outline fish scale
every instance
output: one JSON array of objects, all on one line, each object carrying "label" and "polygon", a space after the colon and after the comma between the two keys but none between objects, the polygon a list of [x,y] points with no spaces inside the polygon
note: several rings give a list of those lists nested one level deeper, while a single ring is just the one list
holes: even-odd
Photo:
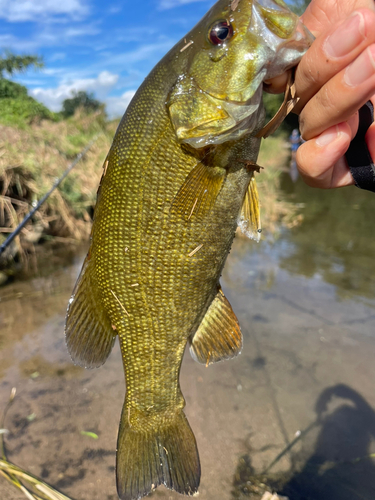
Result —
[{"label": "fish scale", "polygon": [[[294,14],[289,11],[281,0],[237,1],[220,0],[197,25],[159,63],[141,85],[122,119],[105,162],[95,210],[90,249],[69,304],[66,323],[67,346],[74,361],[88,367],[96,367],[105,362],[118,335],[126,380],[126,395],[119,428],[116,472],[118,493],[121,500],[137,500],[162,484],[181,493],[194,494],[198,488],[200,477],[199,457],[194,436],[183,411],[185,403],[179,384],[179,374],[184,351],[188,341],[193,358],[206,365],[236,356],[242,348],[242,337],[237,318],[220,288],[219,279],[239,221],[249,234],[259,236],[259,217],[254,172],[261,139],[256,136],[262,127],[264,118],[260,88],[254,84],[269,72],[279,74],[297,62],[311,41]],[[218,34],[230,37],[222,42]],[[258,21],[251,25],[255,13]]]}]

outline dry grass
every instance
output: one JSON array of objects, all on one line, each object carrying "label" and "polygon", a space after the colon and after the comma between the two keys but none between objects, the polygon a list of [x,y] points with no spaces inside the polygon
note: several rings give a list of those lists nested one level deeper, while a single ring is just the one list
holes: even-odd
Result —
[{"label": "dry grass", "polygon": [[48,121],[32,125],[25,129],[21,129],[0,125],[0,233],[7,236],[62,174],[75,157],[95,135],[99,133],[98,139],[86,155],[41,208],[21,234],[21,244],[24,248],[37,241],[42,234],[77,240],[87,239],[90,231],[92,210],[95,204],[96,192],[102,171],[101,167],[118,123],[105,124],[103,116],[97,114],[87,115],[77,113],[73,118],[55,123]]}]

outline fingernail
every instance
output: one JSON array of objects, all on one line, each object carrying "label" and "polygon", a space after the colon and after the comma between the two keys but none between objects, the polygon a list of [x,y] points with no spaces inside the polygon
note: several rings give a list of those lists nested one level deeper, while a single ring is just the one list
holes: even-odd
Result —
[{"label": "fingernail", "polygon": [[329,129],[321,134],[316,140],[316,144],[320,147],[324,147],[333,142],[338,138],[340,132],[338,126],[334,126]]},{"label": "fingernail", "polygon": [[358,85],[362,83],[375,74],[375,45],[371,45],[352,63],[348,66],[344,74],[344,80],[348,86],[354,86]]},{"label": "fingernail", "polygon": [[324,47],[326,54],[331,57],[342,57],[350,52],[359,45],[365,36],[364,18],[362,14],[356,11],[352,16],[343,23],[325,42]]}]

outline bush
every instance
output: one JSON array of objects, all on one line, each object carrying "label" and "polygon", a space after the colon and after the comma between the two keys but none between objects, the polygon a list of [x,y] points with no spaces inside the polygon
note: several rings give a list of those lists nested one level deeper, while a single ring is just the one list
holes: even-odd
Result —
[{"label": "bush", "polygon": [[52,112],[42,104],[26,94],[21,94],[16,97],[0,98],[0,122],[9,125],[17,125],[22,127],[33,122],[42,120],[43,119],[47,119],[56,121],[58,119],[58,115]]},{"label": "bush", "polygon": [[68,117],[73,116],[77,109],[82,108],[86,112],[93,112],[104,109],[104,105],[95,99],[92,93],[88,93],[84,91],[80,91],[74,94],[72,98],[63,101],[63,109],[62,113],[64,117]]},{"label": "bush", "polygon": [[14,82],[8,80],[4,78],[0,78],[0,99],[5,98],[16,98],[20,96],[25,96],[27,95],[27,91],[26,87],[23,86]]}]

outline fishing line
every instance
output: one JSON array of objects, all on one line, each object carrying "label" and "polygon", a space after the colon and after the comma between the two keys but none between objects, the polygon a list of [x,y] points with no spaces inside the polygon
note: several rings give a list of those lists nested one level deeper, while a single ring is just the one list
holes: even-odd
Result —
[{"label": "fishing line", "polygon": [[0,246],[0,255],[4,252],[9,245],[20,232],[26,224],[33,216],[37,212],[41,206],[49,197],[52,193],[60,184],[67,176],[76,165],[83,157],[97,140],[100,134],[97,134],[80,153],[76,156],[75,160],[71,163],[59,179],[55,181],[55,182],[50,189],[39,201],[31,211],[26,215],[22,221],[10,235],[6,239]]}]

